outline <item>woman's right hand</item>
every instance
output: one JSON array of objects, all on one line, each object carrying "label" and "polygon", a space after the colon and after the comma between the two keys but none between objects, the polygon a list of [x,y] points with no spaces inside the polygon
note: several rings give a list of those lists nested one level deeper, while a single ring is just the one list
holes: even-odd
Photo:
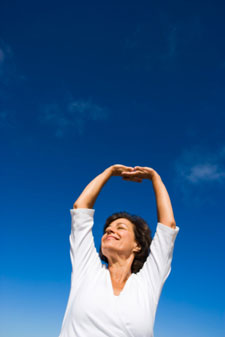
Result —
[{"label": "woman's right hand", "polygon": [[120,164],[114,164],[116,165],[112,165],[111,168],[112,176],[120,176],[125,180],[133,181],[138,182],[142,182],[142,179],[138,177],[124,177],[123,174],[125,174],[129,172],[133,172],[135,169],[132,167],[125,166]]}]

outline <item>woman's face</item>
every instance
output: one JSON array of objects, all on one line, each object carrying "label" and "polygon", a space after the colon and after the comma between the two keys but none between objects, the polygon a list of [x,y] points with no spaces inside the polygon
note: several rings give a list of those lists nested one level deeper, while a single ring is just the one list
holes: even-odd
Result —
[{"label": "woman's face", "polygon": [[101,250],[103,255],[109,260],[109,258],[116,258],[117,255],[124,258],[128,258],[134,252],[139,250],[138,245],[135,240],[135,237],[133,227],[134,226],[128,219],[124,218],[119,218],[110,223],[110,225],[105,229],[105,233],[102,237],[101,242]]}]

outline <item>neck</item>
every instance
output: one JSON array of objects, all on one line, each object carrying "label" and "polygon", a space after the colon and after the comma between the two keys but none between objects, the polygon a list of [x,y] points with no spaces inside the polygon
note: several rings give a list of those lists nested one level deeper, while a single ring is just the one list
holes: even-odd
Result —
[{"label": "neck", "polygon": [[131,267],[133,260],[130,264],[130,261],[126,261],[122,263],[121,262],[109,263],[108,267],[112,281],[113,279],[114,281],[122,284],[125,283],[131,274]]}]

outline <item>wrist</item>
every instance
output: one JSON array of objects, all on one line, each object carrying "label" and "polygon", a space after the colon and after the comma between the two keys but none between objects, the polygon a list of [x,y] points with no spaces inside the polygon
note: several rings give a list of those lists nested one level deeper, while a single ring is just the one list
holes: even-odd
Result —
[{"label": "wrist", "polygon": [[159,180],[161,180],[161,178],[159,174],[154,170],[153,171],[150,178],[148,179],[152,180],[152,182]]},{"label": "wrist", "polygon": [[107,176],[108,178],[112,177],[114,172],[114,168],[113,165],[104,170],[104,172]]}]

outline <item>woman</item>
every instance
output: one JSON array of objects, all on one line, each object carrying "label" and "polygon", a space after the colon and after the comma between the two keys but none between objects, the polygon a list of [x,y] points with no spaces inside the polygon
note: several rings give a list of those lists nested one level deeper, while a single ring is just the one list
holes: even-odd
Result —
[{"label": "woman", "polygon": [[[70,253],[72,265],[71,286],[70,294],[62,326],[60,337],[152,337],[156,310],[163,285],[170,272],[174,244],[176,236],[179,230],[176,226],[169,196],[165,187],[158,173],[151,168],[137,166],[133,168],[117,164],[109,167],[89,183],[76,201],[71,212],[72,220],[70,240]],[[107,219],[101,243],[100,257],[109,265],[102,264],[95,247],[92,233],[94,210],[94,204],[103,186],[113,176],[119,176],[128,181],[140,182],[144,179],[151,180],[156,198],[158,222],[156,232],[152,241],[148,227],[144,220],[139,217],[131,215],[125,212],[116,213]]]}]

